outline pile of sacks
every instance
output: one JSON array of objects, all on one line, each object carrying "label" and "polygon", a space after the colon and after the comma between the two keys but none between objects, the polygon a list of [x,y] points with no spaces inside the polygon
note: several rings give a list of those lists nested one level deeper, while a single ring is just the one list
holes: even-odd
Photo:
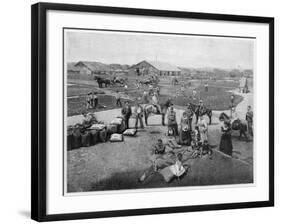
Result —
[{"label": "pile of sacks", "polygon": [[77,123],[76,125],[67,127],[67,151],[83,147],[88,147],[96,144],[100,142],[105,142],[109,140],[111,142],[122,142],[124,139],[122,135],[133,136],[137,133],[135,129],[125,129],[125,123],[123,117],[117,117],[110,122],[110,124],[105,124],[100,121],[99,123],[93,114],[91,118],[87,115],[85,120],[81,123]]}]

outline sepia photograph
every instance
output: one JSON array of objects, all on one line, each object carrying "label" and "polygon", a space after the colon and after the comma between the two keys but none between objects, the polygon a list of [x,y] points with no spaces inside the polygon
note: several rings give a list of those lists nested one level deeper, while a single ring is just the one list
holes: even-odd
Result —
[{"label": "sepia photograph", "polygon": [[65,194],[72,193],[127,190],[155,189],[162,190],[169,188],[187,187],[221,187],[254,184],[255,151],[254,144],[254,113],[255,43],[256,39],[252,37],[234,36],[218,36],[182,33],[159,33],[136,31],[63,28],[64,126],[64,176]]}]

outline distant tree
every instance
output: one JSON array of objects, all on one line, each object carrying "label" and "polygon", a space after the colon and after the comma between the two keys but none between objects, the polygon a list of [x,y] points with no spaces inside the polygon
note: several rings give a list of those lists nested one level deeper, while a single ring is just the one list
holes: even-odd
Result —
[{"label": "distant tree", "polygon": [[235,69],[234,69],[229,72],[229,76],[233,78],[238,77],[240,77],[242,74],[243,73],[239,71],[241,70]]}]

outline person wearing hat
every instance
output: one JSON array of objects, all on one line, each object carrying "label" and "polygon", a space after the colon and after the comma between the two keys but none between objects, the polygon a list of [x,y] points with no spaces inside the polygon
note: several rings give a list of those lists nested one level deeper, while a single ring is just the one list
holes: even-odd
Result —
[{"label": "person wearing hat", "polygon": [[121,98],[120,92],[118,90],[116,93],[116,106],[118,107],[122,107]]},{"label": "person wearing hat", "polygon": [[142,103],[147,104],[149,103],[149,100],[148,95],[149,95],[147,91],[144,91],[143,94],[142,99]]},{"label": "person wearing hat", "polygon": [[98,97],[96,92],[94,92],[93,97],[93,99],[94,105],[93,105],[95,109],[98,105]]},{"label": "person wearing hat", "polygon": [[196,101],[197,92],[196,89],[193,89],[192,92],[192,97],[193,101]]},{"label": "person wearing hat", "polygon": [[186,112],[184,111],[182,115],[179,130],[179,140],[180,144],[184,144],[185,145],[190,146],[191,142],[191,133],[189,121],[189,117],[188,117]]},{"label": "person wearing hat", "polygon": [[224,153],[230,156],[232,156],[233,150],[232,140],[231,133],[231,123],[228,121],[224,121],[222,128],[221,126],[221,131],[222,133],[220,143],[219,150]]},{"label": "person wearing hat", "polygon": [[169,107],[173,105],[172,100],[172,98],[171,97],[167,98],[167,99],[163,104],[161,110],[162,113],[166,114],[167,110],[168,112]]},{"label": "person wearing hat", "polygon": [[152,103],[156,108],[159,113],[160,115],[161,113],[161,107],[158,102],[158,98],[156,93],[154,93],[152,97]]},{"label": "person wearing hat", "polygon": [[124,106],[121,111],[122,115],[124,116],[125,124],[126,129],[129,129],[129,120],[132,114],[132,110],[130,105],[129,102],[130,101],[126,101]]},{"label": "person wearing hat", "polygon": [[208,83],[206,82],[204,86],[205,90],[205,92],[208,92]]},{"label": "person wearing hat", "polygon": [[183,83],[181,86],[181,94],[184,95],[185,91],[185,85]]},{"label": "person wearing hat", "polygon": [[230,116],[232,119],[233,115],[234,110],[235,112],[235,106],[234,105],[235,97],[233,93],[230,98]]},{"label": "person wearing hat", "polygon": [[93,108],[93,96],[92,92],[89,92],[86,97],[86,108],[88,109]]},{"label": "person wearing hat", "polygon": [[253,111],[251,110],[251,106],[248,106],[246,115],[246,119],[248,126],[248,132],[252,137],[253,135]]},{"label": "person wearing hat", "polygon": [[204,107],[203,102],[200,98],[199,103],[198,107],[197,105],[196,111],[195,114],[196,112],[197,123],[198,121],[198,117],[203,114],[204,110]]},{"label": "person wearing hat", "polygon": [[187,107],[185,111],[189,120],[189,128],[191,132],[192,130],[192,124],[193,114],[194,114],[191,108],[191,104],[189,103],[188,102]]},{"label": "person wearing hat", "polygon": [[143,108],[137,100],[137,103],[134,109],[134,113],[136,117],[135,124],[135,129],[138,129],[138,120],[140,123],[140,128],[142,129],[144,128],[143,119]]},{"label": "person wearing hat", "polygon": [[170,106],[170,108],[167,115],[168,121],[168,130],[170,127],[173,131],[173,134],[176,136],[178,136],[178,125],[176,119],[176,112],[174,110],[173,106]]},{"label": "person wearing hat", "polygon": [[200,116],[199,114],[199,119],[197,124],[199,128],[199,130],[201,142],[205,141],[203,140],[208,140],[208,127],[207,123],[202,114]]},{"label": "person wearing hat", "polygon": [[199,101],[199,109],[203,108],[203,100],[201,98]]}]

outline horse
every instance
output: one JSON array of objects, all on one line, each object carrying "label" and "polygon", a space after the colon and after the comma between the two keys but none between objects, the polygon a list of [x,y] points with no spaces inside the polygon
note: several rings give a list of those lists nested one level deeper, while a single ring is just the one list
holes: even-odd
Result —
[{"label": "horse", "polygon": [[105,86],[105,87],[109,86],[111,84],[111,80],[109,79],[104,78],[97,76],[94,77],[94,78],[97,82],[99,86],[99,88],[103,88],[103,83]]},{"label": "horse", "polygon": [[138,82],[142,85],[147,85],[155,83],[151,80],[147,79],[148,80],[141,80]]},{"label": "horse", "polygon": [[167,103],[161,104],[160,105],[161,109],[161,113],[159,113],[159,112],[155,106],[151,104],[146,104],[144,107],[144,112],[145,124],[148,125],[148,118],[150,114],[156,114],[161,115],[162,119],[162,125],[165,126],[165,116],[168,110],[168,108],[173,104],[169,101],[165,102]]},{"label": "horse", "polygon": [[203,107],[200,111],[199,109],[199,105],[198,105],[191,103],[190,102],[189,107],[191,110],[196,116],[196,124],[198,121],[198,117],[202,115],[203,117],[203,115],[207,115],[209,118],[209,125],[211,125],[212,121],[212,110],[204,106]]},{"label": "horse", "polygon": [[230,118],[226,113],[222,112],[219,117],[219,120],[222,121],[226,121],[231,123],[231,129],[234,130],[238,130],[240,135],[239,134],[239,139],[241,139],[244,134],[245,137],[247,141],[248,139],[248,137],[246,131],[247,133],[247,126],[246,122],[244,122],[238,118],[231,122]]}]

